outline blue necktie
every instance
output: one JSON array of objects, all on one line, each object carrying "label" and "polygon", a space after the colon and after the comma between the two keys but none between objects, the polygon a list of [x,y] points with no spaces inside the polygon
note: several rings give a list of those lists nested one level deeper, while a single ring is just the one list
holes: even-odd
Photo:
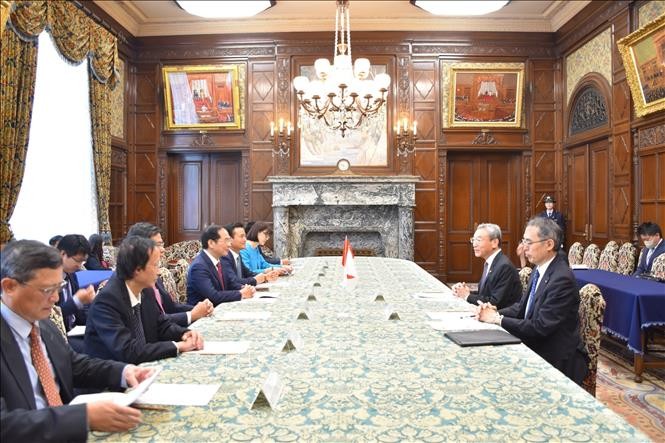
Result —
[{"label": "blue necktie", "polygon": [[533,306],[534,298],[535,293],[539,278],[539,273],[537,268],[533,274],[533,278],[532,280],[526,308],[525,315],[525,319],[529,317],[531,307]]}]

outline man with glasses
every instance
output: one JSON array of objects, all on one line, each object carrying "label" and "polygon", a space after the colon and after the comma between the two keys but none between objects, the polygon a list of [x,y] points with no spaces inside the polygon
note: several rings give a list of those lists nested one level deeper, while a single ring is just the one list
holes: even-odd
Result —
[{"label": "man with glasses", "polygon": [[62,237],[57,246],[61,256],[63,265],[63,277],[66,284],[62,290],[57,304],[61,308],[66,331],[70,330],[77,325],[86,325],[86,320],[87,310],[95,295],[94,287],[91,285],[86,288],[80,288],[75,273],[81,270],[83,265],[87,259],[90,249],[89,241],[82,235],[76,234],[70,234]]},{"label": "man with glasses", "polygon": [[478,320],[498,324],[512,334],[518,337],[529,347],[575,382],[581,384],[588,371],[586,354],[579,333],[579,294],[575,279],[569,266],[557,252],[561,243],[561,228],[552,220],[541,217],[536,217],[529,221],[526,227],[523,240],[525,254],[528,260],[535,265],[527,290],[519,301],[511,306],[500,310],[488,303],[480,305],[477,312]]},{"label": "man with glasses", "polygon": [[489,223],[479,224],[470,241],[473,247],[474,255],[485,260],[483,271],[477,291],[472,291],[464,282],[455,284],[452,288],[454,295],[465,300],[475,306],[479,302],[489,303],[499,309],[512,305],[520,298],[520,293],[514,289],[520,286],[519,274],[509,259],[501,251],[501,230],[498,225]]},{"label": "man with glasses", "polygon": [[646,274],[650,274],[654,260],[660,255],[665,253],[665,241],[663,241],[661,229],[658,224],[650,222],[645,222],[638,227],[637,232],[645,247],[642,252],[640,258],[637,268],[633,275],[634,276],[640,276]]},{"label": "man with glasses", "polygon": [[[144,289],[143,294],[144,297],[154,297],[156,300],[161,312],[166,315],[179,325],[185,327],[202,317],[212,315],[214,307],[209,300],[202,301],[193,306],[176,302],[172,298],[166,289],[160,276],[153,287]],[[139,222],[130,227],[127,236],[137,235],[144,238],[148,238],[155,242],[157,248],[160,252],[160,261],[164,255],[164,242],[159,228],[151,223],[145,222]]]},{"label": "man with glasses", "polygon": [[236,279],[232,279],[229,272],[225,273],[220,259],[229,253],[231,239],[226,229],[220,225],[212,224],[205,229],[201,237],[202,250],[192,262],[188,270],[187,293],[188,304],[194,304],[207,299],[211,301],[214,306],[227,302],[238,301],[245,298],[253,298],[256,289],[248,284],[240,285]]},{"label": "man with glasses", "polygon": [[107,432],[126,431],[139,424],[141,415],[137,409],[118,405],[111,401],[100,401],[71,406],[67,404],[74,398],[74,388],[122,388],[134,385],[153,374],[153,370],[111,361],[95,359],[75,352],[67,344],[53,323],[47,319],[58,298],[58,293],[66,283],[62,279],[62,260],[56,249],[33,240],[10,241],[2,252],[0,271],[2,296],[0,327],[2,343],[0,347],[0,440],[8,442],[55,441],[86,441],[89,430]]}]

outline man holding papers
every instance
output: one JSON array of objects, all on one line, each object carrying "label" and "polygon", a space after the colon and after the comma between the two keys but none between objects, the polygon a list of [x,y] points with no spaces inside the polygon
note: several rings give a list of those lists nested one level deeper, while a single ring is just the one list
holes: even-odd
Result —
[{"label": "man holding papers", "polygon": [[141,363],[176,356],[180,353],[203,348],[203,339],[198,332],[188,330],[178,325],[161,313],[154,297],[144,297],[141,292],[147,288],[152,288],[158,276],[159,268],[160,250],[152,240],[136,236],[130,236],[125,239],[118,250],[116,273],[97,296],[89,311],[85,337],[85,351],[92,356],[134,363]]},{"label": "man holding papers", "polygon": [[485,223],[478,226],[473,236],[470,240],[476,257],[484,258],[485,262],[483,273],[477,291],[471,291],[465,283],[460,283],[453,285],[452,290],[457,297],[464,299],[475,306],[479,301],[492,304],[500,309],[511,305],[520,299],[520,293],[516,290],[520,285],[519,274],[509,259],[502,252],[500,248],[501,242],[501,229],[497,224]]},{"label": "man holding papers", "polygon": [[497,311],[495,307],[487,303],[481,305],[478,310],[478,316],[481,321],[498,324],[511,334],[518,337],[535,352],[575,382],[581,384],[587,372],[587,358],[579,334],[579,295],[575,279],[570,268],[564,259],[557,253],[561,242],[561,230],[554,221],[546,218],[536,217],[529,221],[524,233],[523,243],[526,257],[535,267],[527,290],[520,301],[506,308]]},{"label": "man holding papers", "polygon": [[188,303],[193,304],[206,299],[210,300],[215,306],[221,303],[236,301],[246,298],[253,298],[256,289],[248,284],[240,285],[236,278],[232,278],[231,274],[225,271],[220,260],[229,253],[231,239],[226,229],[221,226],[213,224],[204,229],[201,239],[203,249],[192,262],[189,268],[187,286]]},{"label": "man holding papers", "polygon": [[58,299],[58,293],[64,284],[62,277],[62,260],[56,249],[35,241],[23,240],[9,243],[2,252],[0,279],[2,289],[0,365],[0,438],[3,442],[22,441],[85,441],[89,430],[110,432],[130,430],[140,422],[140,412],[132,408],[105,401],[70,406],[74,388],[120,388],[134,385],[150,376],[154,370],[115,362],[91,358],[73,351],[48,319],[51,310]]}]

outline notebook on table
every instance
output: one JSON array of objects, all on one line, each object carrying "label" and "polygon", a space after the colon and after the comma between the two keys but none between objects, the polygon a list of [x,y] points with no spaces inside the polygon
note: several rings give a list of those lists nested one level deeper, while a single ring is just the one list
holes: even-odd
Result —
[{"label": "notebook on table", "polygon": [[444,335],[449,339],[460,346],[464,347],[469,346],[505,345],[506,344],[517,344],[522,343],[520,339],[503,330],[485,329],[487,330],[456,331],[452,332],[446,332]]}]

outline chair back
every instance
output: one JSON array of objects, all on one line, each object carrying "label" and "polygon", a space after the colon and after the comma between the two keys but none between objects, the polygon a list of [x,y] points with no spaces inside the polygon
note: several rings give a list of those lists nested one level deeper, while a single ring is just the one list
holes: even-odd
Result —
[{"label": "chair back", "polygon": [[164,249],[164,260],[169,264],[177,261],[181,259],[185,259],[189,262],[193,261],[193,260],[200,251],[202,249],[200,241],[196,240],[187,240],[171,244]]},{"label": "chair back", "polygon": [[524,267],[519,270],[519,276],[522,287],[522,293],[524,294],[527,290],[528,285],[530,277],[532,272],[532,268],[527,266]]},{"label": "chair back", "polygon": [[63,336],[66,342],[68,339],[61,308],[55,304],[51,310],[51,312],[48,319],[52,321]]},{"label": "chair back", "polygon": [[569,250],[568,257],[570,265],[577,265],[582,264],[583,258],[584,248],[580,242],[574,242],[571,246]]},{"label": "chair back", "polygon": [[165,267],[159,267],[159,276],[161,277],[164,287],[169,294],[172,300],[177,302],[180,298],[179,296],[175,279],[173,275],[169,269]]},{"label": "chair back", "polygon": [[651,272],[652,275],[660,279],[665,279],[665,253],[655,258],[652,265]]},{"label": "chair back", "polygon": [[596,388],[596,379],[599,349],[600,349],[601,328],[606,304],[599,288],[593,284],[587,284],[579,290],[580,297],[579,312],[579,326],[580,336],[589,358],[588,373],[582,385],[589,393],[595,396]]},{"label": "chair back", "polygon": [[117,261],[117,247],[104,245],[102,249],[103,260],[108,264],[110,268],[115,269]]},{"label": "chair back", "polygon": [[614,241],[609,241],[606,245],[601,254],[599,260],[598,265],[598,269],[613,272],[617,272],[618,262],[618,244]]},{"label": "chair back", "polygon": [[584,253],[582,263],[590,269],[597,269],[599,260],[600,253],[600,249],[596,244],[592,243],[586,249]]},{"label": "chair back", "polygon": [[178,301],[181,303],[186,303],[187,297],[187,278],[188,270],[190,262],[185,259],[180,259],[175,263],[169,264],[169,270],[172,275],[173,276],[176,288],[176,292],[178,296]]},{"label": "chair back", "polygon": [[617,268],[616,272],[623,275],[631,275],[635,271],[636,263],[635,259],[637,251],[636,247],[630,242],[626,242],[621,245],[618,255]]}]

